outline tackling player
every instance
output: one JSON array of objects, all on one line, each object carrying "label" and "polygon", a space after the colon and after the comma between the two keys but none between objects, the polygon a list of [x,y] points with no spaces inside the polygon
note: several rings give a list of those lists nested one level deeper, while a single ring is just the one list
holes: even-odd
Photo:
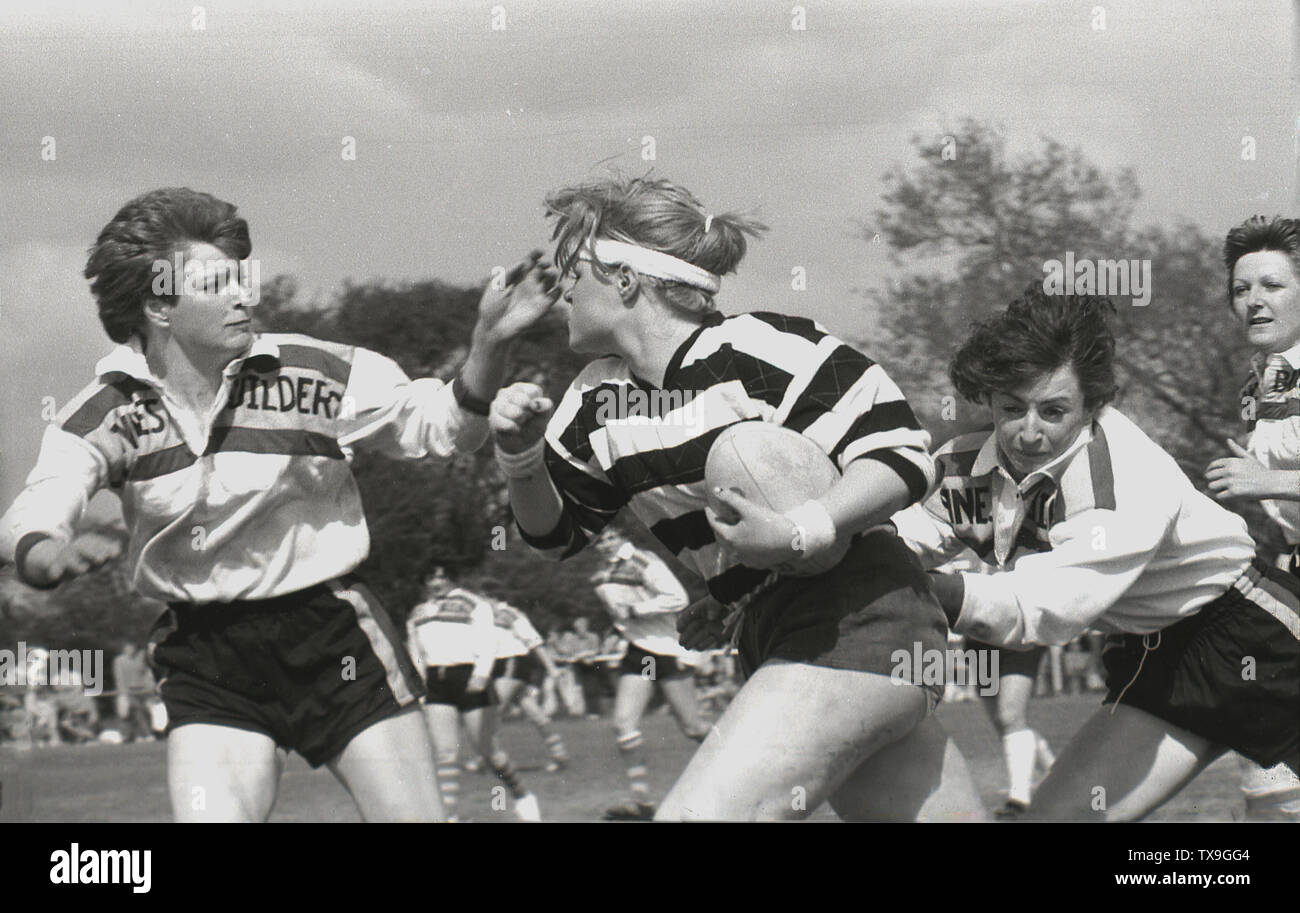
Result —
[{"label": "tackling player", "polygon": [[102,538],[77,535],[77,524],[92,494],[107,486],[120,495],[129,536],[126,566],[134,590],[170,606],[153,632],[152,654],[168,716],[168,778],[174,816],[180,820],[265,821],[275,800],[285,750],[297,750],[313,766],[327,765],[352,796],[366,820],[437,820],[441,815],[427,730],[414,710],[419,683],[390,618],[352,570],[366,557],[370,540],[348,458],[366,447],[404,458],[444,458],[479,447],[486,435],[487,401],[504,378],[511,340],[545,314],[555,299],[549,272],[534,258],[516,268],[511,286],[484,291],[467,361],[454,383],[409,379],[394,361],[365,349],[301,336],[253,332],[251,289],[241,281],[241,265],[252,253],[247,224],[232,205],[205,193],[176,188],[151,191],[127,203],[100,232],[85,268],[105,331],[118,346],[96,366],[96,379],[64,407],[45,435],[37,465],[0,526],[0,551],[32,587],[52,587],[114,557]]},{"label": "tackling player", "polygon": [[[826,800],[848,818],[978,817],[983,814],[960,753],[930,714],[942,690],[922,683],[921,670],[899,685],[893,652],[917,646],[942,651],[947,633],[941,611],[925,589],[923,572],[902,542],[878,524],[925,493],[934,481],[928,439],[899,391],[878,364],[807,319],[768,313],[722,315],[715,305],[721,275],[733,271],[762,225],[737,214],[710,215],[689,192],[662,179],[608,180],[554,192],[547,203],[556,221],[557,259],[567,280],[570,344],[577,351],[600,356],[579,374],[546,424],[551,407],[535,384],[517,384],[497,395],[491,417],[499,464],[509,481],[512,510],[526,542],[556,558],[576,554],[624,508],[635,514],[667,548],[704,577],[716,601],[690,607],[681,616],[682,645],[699,649],[723,642],[719,602],[733,610],[740,659],[748,678],[660,807],[657,818],[743,819],[804,817]],[[729,492],[717,496],[735,515],[725,520],[707,509],[703,471],[710,444],[725,427],[745,419],[777,423],[808,436],[836,462],[844,476],[825,494],[784,516]],[[777,569],[817,557],[849,536],[859,540],[835,569],[813,576],[795,576]]]},{"label": "tackling player", "polygon": [[943,481],[932,498],[894,518],[901,534],[935,566],[968,548],[998,563],[982,573],[931,574],[934,589],[955,631],[1014,648],[1066,642],[1089,627],[1111,635],[1104,656],[1109,691],[1105,703],[1063,750],[1035,796],[1029,816],[1058,819],[1134,820],[1157,808],[1229,747],[1265,766],[1300,763],[1300,583],[1257,558],[1243,520],[1196,491],[1175,461],[1109,402],[1116,392],[1108,298],[1045,294],[1037,282],[1000,314],[978,326],[953,359],[949,374],[962,397],[992,407],[994,432],[960,436],[940,451]]}]

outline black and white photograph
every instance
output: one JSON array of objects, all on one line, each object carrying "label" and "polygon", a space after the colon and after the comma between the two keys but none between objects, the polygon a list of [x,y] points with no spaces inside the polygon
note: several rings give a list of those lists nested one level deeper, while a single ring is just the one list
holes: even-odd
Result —
[{"label": "black and white photograph", "polygon": [[[87,826],[297,822],[324,840],[335,823],[659,823],[666,840],[700,840],[674,822],[778,822],[973,825],[939,839],[990,845],[1006,834],[1031,859],[1037,837],[1093,823],[1180,825],[1176,830],[1093,829],[1118,849],[1089,872],[1096,885],[1246,886],[1256,824],[1300,821],[1300,5],[1286,0],[395,0],[52,2],[0,6],[0,823],[39,827],[56,852],[23,878],[57,888],[111,883],[149,894],[151,857]],[[626,831],[588,837],[614,849]]]}]

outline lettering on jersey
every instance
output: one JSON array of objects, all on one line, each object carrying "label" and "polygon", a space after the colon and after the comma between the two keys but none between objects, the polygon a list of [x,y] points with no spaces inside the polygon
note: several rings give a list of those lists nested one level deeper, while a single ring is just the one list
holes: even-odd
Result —
[{"label": "lettering on jersey", "polygon": [[296,412],[300,414],[323,415],[328,419],[336,418],[343,395],[343,387],[328,380],[299,375],[281,374],[275,376],[243,374],[233,383],[227,405],[228,410],[242,408],[265,411]]},{"label": "lettering on jersey", "polygon": [[988,488],[980,487],[951,488],[945,487],[940,490],[940,499],[948,513],[950,522],[954,528],[965,525],[991,523],[991,496]]},{"label": "lettering on jersey", "polygon": [[133,401],[130,406],[117,410],[109,430],[125,439],[133,447],[139,447],[139,441],[142,437],[162,432],[167,425],[161,401],[157,399],[141,399]]}]

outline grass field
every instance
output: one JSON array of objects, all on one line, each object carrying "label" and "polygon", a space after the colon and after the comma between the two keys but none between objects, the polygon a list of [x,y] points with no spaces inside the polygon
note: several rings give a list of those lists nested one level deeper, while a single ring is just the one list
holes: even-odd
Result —
[{"label": "grass field", "polygon": [[[46,747],[20,753],[4,750],[0,756],[0,821],[28,820],[47,822],[166,822],[170,817],[165,785],[165,747],[162,743]],[[538,797],[546,821],[595,822],[607,806],[622,800],[623,774],[608,721],[566,720],[557,721],[573,759],[567,770],[548,774],[541,769],[546,755],[534,728],[513,720],[503,726],[502,743],[515,759],[525,783]],[[331,822],[360,820],[347,795],[326,770],[312,770],[295,755],[286,766],[272,821]],[[963,750],[987,807],[1001,805],[1004,774],[999,743],[982,709],[973,703],[941,705],[938,716]],[[1225,756],[1210,767],[1149,820],[1221,822],[1234,820],[1242,812],[1235,755]],[[670,717],[658,712],[644,721],[651,787],[656,798],[663,796],[696,747],[680,735]],[[1099,703],[1098,696],[1038,698],[1030,705],[1030,722],[1059,750]],[[461,811],[476,822],[513,821],[511,813],[492,810],[490,800],[495,777],[463,774]],[[825,806],[813,814],[812,821],[837,820]]]}]

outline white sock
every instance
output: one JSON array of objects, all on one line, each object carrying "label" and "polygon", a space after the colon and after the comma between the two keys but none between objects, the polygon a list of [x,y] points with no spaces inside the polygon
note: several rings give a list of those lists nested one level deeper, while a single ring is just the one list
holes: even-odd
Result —
[{"label": "white sock", "polygon": [[1036,748],[1036,735],[1032,729],[1024,729],[1004,734],[1002,741],[1005,760],[1009,778],[1008,799],[1028,804],[1030,800]]}]

